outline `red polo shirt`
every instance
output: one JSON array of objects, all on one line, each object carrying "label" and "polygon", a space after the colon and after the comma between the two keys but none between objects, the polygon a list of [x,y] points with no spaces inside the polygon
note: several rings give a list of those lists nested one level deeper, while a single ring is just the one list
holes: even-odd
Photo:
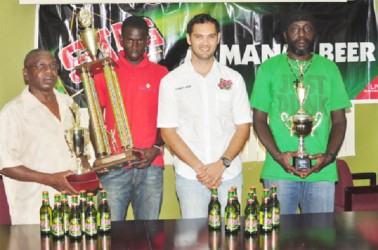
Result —
[{"label": "red polo shirt", "polygon": [[[117,74],[120,86],[120,90],[123,98],[132,137],[134,143],[134,147],[139,148],[149,148],[156,142],[157,126],[158,98],[160,81],[168,72],[166,68],[150,61],[146,54],[141,62],[135,66],[130,64],[124,57],[124,50],[119,53],[120,58],[116,63],[115,70]],[[108,132],[116,128],[115,121],[111,105],[105,80],[103,73],[95,75],[95,83],[100,104],[100,106],[105,108],[105,122]],[[163,155],[158,155],[151,164],[164,167]],[[116,136],[116,140],[119,147],[120,145],[118,136]],[[112,147],[113,154],[114,152]]]}]

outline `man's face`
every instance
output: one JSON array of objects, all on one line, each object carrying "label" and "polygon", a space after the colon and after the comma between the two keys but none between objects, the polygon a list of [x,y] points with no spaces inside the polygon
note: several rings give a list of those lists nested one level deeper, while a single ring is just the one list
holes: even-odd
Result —
[{"label": "man's face", "polygon": [[314,40],[315,32],[313,25],[310,22],[306,21],[297,21],[290,24],[284,35],[288,44],[289,51],[293,53],[298,56],[301,56],[309,54],[312,50],[312,44]]},{"label": "man's face", "polygon": [[216,26],[212,23],[205,23],[201,24],[196,24],[193,26],[192,33],[186,35],[188,44],[192,46],[192,59],[207,60],[213,58],[215,51],[220,40],[220,34],[216,30]]},{"label": "man's face", "polygon": [[141,61],[143,60],[143,55],[145,51],[145,49],[149,44],[150,40],[145,30],[137,28],[126,28],[123,35],[122,40],[122,46],[125,52],[125,57],[132,65],[136,65],[137,64]]},{"label": "man's face", "polygon": [[50,53],[46,52],[40,52],[34,55],[33,55],[31,59],[27,62],[25,68],[24,67],[23,72],[24,80],[28,83],[30,91],[48,92],[52,91],[56,83],[57,79],[57,70],[58,66],[56,61],[54,57]]}]

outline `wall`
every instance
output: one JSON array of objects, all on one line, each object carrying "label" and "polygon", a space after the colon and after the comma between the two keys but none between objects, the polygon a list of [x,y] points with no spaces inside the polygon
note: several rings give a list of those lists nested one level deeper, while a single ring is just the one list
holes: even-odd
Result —
[{"label": "wall", "polygon": [[[35,5],[19,5],[17,0],[2,0],[2,12],[0,18],[1,23],[0,36],[2,39],[0,46],[0,54],[2,58],[0,62],[0,108],[7,102],[17,95],[22,89],[24,85],[21,72],[24,57],[27,52],[33,48],[34,44],[34,27]],[[360,104],[355,106],[356,128],[356,156],[352,157],[346,157],[345,159],[350,165],[352,172],[370,171],[378,173],[378,104]],[[160,219],[167,219],[177,218],[180,216],[178,203],[175,192],[174,179],[174,170],[172,166],[167,166],[165,170],[164,196],[162,209]],[[255,162],[245,163],[244,170],[244,189],[243,196],[241,200],[245,202],[247,190],[250,185],[256,185],[260,194],[262,186],[259,181],[259,176],[261,167],[261,163]],[[130,215],[128,219],[133,218]]]}]

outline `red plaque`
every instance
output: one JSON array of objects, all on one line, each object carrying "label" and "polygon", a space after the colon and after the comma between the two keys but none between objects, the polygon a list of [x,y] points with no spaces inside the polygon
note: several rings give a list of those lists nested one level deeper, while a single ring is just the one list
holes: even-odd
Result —
[{"label": "red plaque", "polygon": [[84,173],[79,175],[77,174],[70,175],[66,177],[69,182],[78,192],[81,190],[95,190],[99,188],[100,184],[99,178],[95,172],[87,172],[89,173]]}]

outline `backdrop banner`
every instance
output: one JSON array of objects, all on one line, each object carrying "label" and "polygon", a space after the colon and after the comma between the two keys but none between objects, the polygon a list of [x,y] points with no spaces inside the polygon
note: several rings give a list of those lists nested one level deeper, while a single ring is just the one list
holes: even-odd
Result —
[{"label": "backdrop banner", "polygon": [[[186,25],[193,16],[200,13],[209,13],[220,22],[222,35],[216,57],[220,62],[229,66],[243,75],[249,95],[251,93],[256,73],[260,64],[268,58],[286,51],[287,47],[282,36],[281,20],[289,11],[300,8],[312,12],[317,21],[316,29],[318,33],[314,45],[314,51],[337,63],[340,69],[350,99],[355,103],[371,103],[378,102],[378,67],[376,59],[378,55],[376,48],[378,40],[378,32],[375,0],[361,0],[342,3],[181,3],[95,4],[40,5],[37,9],[37,27],[38,47],[50,50],[55,56],[60,64],[60,76],[62,81],[58,83],[57,88],[71,95],[76,95],[75,99],[84,109],[86,105],[82,90],[81,80],[75,69],[83,58],[89,58],[79,37],[80,27],[77,18],[80,9],[84,7],[90,11],[93,18],[93,27],[97,28],[101,46],[110,48],[112,58],[116,60],[121,49],[120,38],[122,20],[131,15],[144,16],[150,28],[151,43],[148,50],[150,59],[165,66],[170,70],[180,65],[187,57],[189,47],[186,41]],[[243,161],[261,161],[265,159],[265,151],[253,133],[242,153]],[[354,156],[354,108],[347,113],[348,126],[344,143],[338,156]],[[166,150],[165,159],[167,165],[172,162],[171,155]]]},{"label": "backdrop banner", "polygon": [[[166,66],[170,71],[181,64],[186,57],[188,46],[185,39],[187,22],[195,15],[199,13],[209,13],[221,23],[222,38],[216,57],[222,63],[227,65],[241,73],[246,83],[250,95],[256,73],[259,65],[265,60],[275,55],[286,51],[286,46],[282,36],[281,23],[282,17],[291,10],[301,8],[312,12],[317,20],[317,30],[318,34],[314,46],[314,51],[336,62],[341,71],[350,99],[359,102],[378,102],[378,65],[376,60],[378,56],[376,48],[378,37],[377,19],[374,0],[360,0],[343,3],[183,3],[166,3],[150,4],[146,3],[132,4],[88,4],[40,5],[38,11],[38,47],[48,49],[54,54],[61,65],[60,74],[63,83],[61,89],[65,89],[69,94],[73,94],[82,89],[80,78],[74,68],[79,64],[79,58],[87,55],[79,36],[80,27],[77,20],[77,14],[82,7],[89,9],[93,17],[93,27],[97,28],[102,46],[111,48],[111,55],[115,60],[122,49],[120,42],[120,32],[122,21],[130,15],[144,16],[150,28],[151,44],[148,51],[151,60]],[[85,108],[85,103],[81,93],[76,100]]]}]

